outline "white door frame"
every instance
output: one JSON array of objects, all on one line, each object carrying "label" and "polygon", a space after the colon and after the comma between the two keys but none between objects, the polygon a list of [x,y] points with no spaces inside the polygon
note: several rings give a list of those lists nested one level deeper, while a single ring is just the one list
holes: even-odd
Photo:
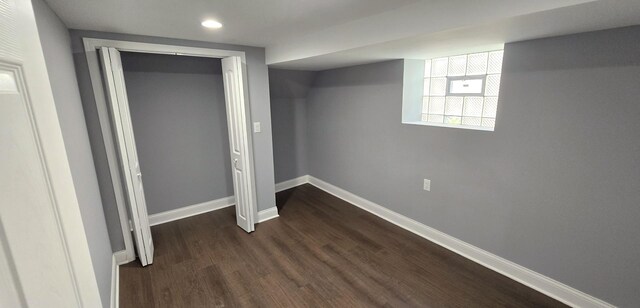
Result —
[{"label": "white door frame", "polygon": [[[135,254],[127,210],[126,197],[123,187],[121,171],[120,172],[116,143],[114,139],[112,126],[101,73],[98,51],[99,47],[108,47],[115,48],[120,51],[172,55],[217,58],[224,58],[234,56],[240,57],[243,64],[243,74],[247,77],[245,52],[239,51],[181,46],[127,41],[90,38],[83,38],[84,49],[87,60],[96,105],[112,183],[119,215],[120,222],[125,244],[126,259],[119,262],[135,261]],[[254,195],[256,185],[252,135],[250,115],[250,102],[248,92],[248,86],[245,78],[244,96],[245,94],[246,117],[245,122],[248,141],[249,175],[254,188]],[[252,205],[253,217],[257,217],[257,199]]]}]

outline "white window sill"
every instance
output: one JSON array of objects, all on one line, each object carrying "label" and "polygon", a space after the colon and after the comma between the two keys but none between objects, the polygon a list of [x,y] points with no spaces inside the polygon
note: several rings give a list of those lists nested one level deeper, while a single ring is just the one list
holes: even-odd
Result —
[{"label": "white window sill", "polygon": [[429,122],[417,121],[409,122],[403,121],[402,124],[419,125],[426,126],[445,127],[449,128],[466,129],[470,130],[489,131],[494,131],[494,128],[477,126],[459,125],[448,124],[442,123],[433,123]]}]

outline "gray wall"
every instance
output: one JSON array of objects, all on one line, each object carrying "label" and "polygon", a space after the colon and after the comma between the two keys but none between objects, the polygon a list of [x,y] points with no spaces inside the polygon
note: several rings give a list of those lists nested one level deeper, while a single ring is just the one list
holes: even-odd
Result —
[{"label": "gray wall", "polygon": [[146,201],[149,215],[234,195],[233,188],[224,92],[220,59],[146,54],[138,53],[122,53],[123,66],[132,120],[139,160],[144,179]]},{"label": "gray wall", "polygon": [[253,143],[256,180],[257,184],[258,210],[265,210],[275,206],[273,156],[268,74],[265,58],[264,48],[164,38],[112,33],[76,30],[70,30],[71,40],[79,86],[85,113],[97,173],[111,241],[114,252],[125,248],[120,229],[114,193],[112,188],[108,166],[93,94],[82,39],[84,37],[133,41],[151,43],[243,51],[246,53],[251,114],[252,121],[261,121],[262,132],[253,135]]},{"label": "gray wall", "polygon": [[[640,159],[640,86],[640,27],[516,43],[506,45],[500,99],[495,132],[491,132],[401,124],[403,60],[319,72],[307,98],[307,159],[310,174],[474,245],[616,305],[635,306],[640,302],[640,244]],[[424,177],[433,180],[431,193],[421,190]]]},{"label": "gray wall", "polygon": [[90,254],[98,285],[102,302],[104,307],[110,307],[111,291],[111,280],[112,252],[109,240],[94,166],[77,83],[72,55],[70,38],[66,27],[43,0],[34,0],[33,5],[39,33],[56,107],[76,193],[80,208],[81,216],[87,237]]},{"label": "gray wall", "polygon": [[306,97],[314,77],[315,72],[273,69],[269,69],[269,79],[273,133],[273,140],[275,175],[275,181],[278,183],[308,174],[306,156],[307,158],[306,147]]}]

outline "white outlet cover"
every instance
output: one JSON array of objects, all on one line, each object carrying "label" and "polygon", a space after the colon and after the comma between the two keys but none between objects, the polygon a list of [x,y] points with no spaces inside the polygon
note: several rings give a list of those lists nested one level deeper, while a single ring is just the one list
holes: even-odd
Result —
[{"label": "white outlet cover", "polygon": [[261,123],[259,122],[255,122],[254,121],[253,126],[254,133],[258,133],[261,132]]},{"label": "white outlet cover", "polygon": [[428,179],[424,179],[423,188],[426,191],[430,191],[431,187],[431,181]]}]

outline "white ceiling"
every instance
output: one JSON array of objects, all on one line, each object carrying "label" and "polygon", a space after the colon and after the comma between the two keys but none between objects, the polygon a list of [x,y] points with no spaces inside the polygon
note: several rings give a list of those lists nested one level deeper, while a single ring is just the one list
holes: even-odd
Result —
[{"label": "white ceiling", "polygon": [[[420,0],[47,0],[47,2],[69,28],[75,29],[92,30],[167,37],[264,47],[285,38],[319,30],[330,25],[339,24],[397,8]],[[220,30],[205,29],[200,25],[201,21],[210,17],[221,22],[224,26]]]},{"label": "white ceiling", "polygon": [[[398,58],[428,58],[445,54],[493,49],[506,42],[631,25],[640,24],[640,0],[482,0],[261,0],[187,0],[46,0],[69,28],[156,36],[266,47],[268,64],[274,67],[317,70]],[[219,30],[203,29],[199,22],[206,18],[215,18],[225,25]]]},{"label": "white ceiling", "polygon": [[411,59],[429,59],[444,56],[500,49],[504,43],[606,29],[640,24],[640,0],[609,0],[591,2],[578,5],[508,18],[476,25],[423,34],[400,39],[348,49],[344,49],[313,56],[272,63],[271,66],[292,69],[319,70],[376,62],[385,60],[406,58]]}]

